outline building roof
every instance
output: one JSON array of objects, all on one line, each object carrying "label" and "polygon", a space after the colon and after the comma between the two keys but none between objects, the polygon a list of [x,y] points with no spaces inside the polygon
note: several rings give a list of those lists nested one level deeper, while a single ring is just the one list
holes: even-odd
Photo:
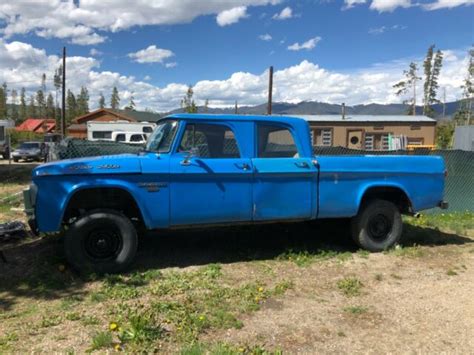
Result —
[{"label": "building roof", "polygon": [[271,120],[272,118],[293,119],[302,119],[308,122],[345,122],[349,123],[354,122],[370,123],[375,122],[385,123],[386,122],[407,122],[411,123],[418,122],[427,122],[436,123],[434,119],[424,116],[392,115],[346,115],[344,120],[341,115],[243,115],[221,114],[200,114],[178,113],[167,116],[167,118],[188,119],[219,120],[217,119],[232,120],[242,120],[246,121],[257,120]]},{"label": "building roof", "polygon": [[126,110],[114,110],[106,108],[98,109],[81,116],[77,117],[73,120],[73,123],[84,123],[88,121],[93,120],[95,116],[99,116],[101,114],[109,114],[114,116],[121,120],[125,120],[131,122],[137,121],[140,122],[154,122],[158,121],[161,117],[159,114],[151,112],[140,111]]},{"label": "building roof", "polygon": [[121,111],[115,111],[122,115],[130,117],[140,122],[154,122],[158,121],[161,117],[161,115],[157,113],[144,111],[123,110],[119,110]]},{"label": "building roof", "polygon": [[54,119],[44,119],[32,118],[28,118],[17,127],[16,128],[17,131],[25,131],[36,132],[41,133],[50,132],[55,129],[56,123]]},{"label": "building roof", "polygon": [[377,122],[385,123],[386,122],[411,122],[435,122],[437,121],[426,116],[419,115],[415,116],[403,115],[346,115],[343,120],[342,115],[295,115],[294,117],[301,118],[309,122],[359,122],[363,123],[368,122],[368,123]]}]

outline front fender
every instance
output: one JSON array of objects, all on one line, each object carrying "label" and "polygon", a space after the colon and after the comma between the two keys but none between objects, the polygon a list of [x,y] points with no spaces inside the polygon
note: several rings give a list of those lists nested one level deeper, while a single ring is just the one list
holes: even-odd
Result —
[{"label": "front fender", "polygon": [[38,187],[38,193],[35,206],[35,213],[39,231],[44,232],[56,232],[60,230],[66,209],[73,195],[83,190],[95,188],[116,188],[124,190],[132,196],[141,212],[144,222],[147,227],[153,226],[153,219],[148,208],[143,207],[147,205],[144,201],[146,190],[140,187],[139,182],[139,175],[130,175],[128,176],[120,176],[120,178],[98,176],[97,178],[84,180],[83,178],[77,176],[66,179],[52,176],[45,178],[36,180],[35,183]]}]

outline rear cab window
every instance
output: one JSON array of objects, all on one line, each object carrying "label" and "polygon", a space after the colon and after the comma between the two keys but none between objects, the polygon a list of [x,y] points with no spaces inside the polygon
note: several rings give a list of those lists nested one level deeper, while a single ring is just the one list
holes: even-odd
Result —
[{"label": "rear cab window", "polygon": [[257,158],[298,158],[299,154],[297,145],[293,135],[289,128],[279,125],[257,123]]}]

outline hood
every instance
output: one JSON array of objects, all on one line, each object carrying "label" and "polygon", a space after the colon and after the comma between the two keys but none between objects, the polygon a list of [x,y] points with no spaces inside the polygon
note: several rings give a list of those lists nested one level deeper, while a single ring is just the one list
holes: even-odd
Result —
[{"label": "hood", "polygon": [[33,170],[33,177],[49,176],[54,175],[77,175],[100,174],[136,174],[141,173],[141,166],[139,156],[135,154],[122,154],[124,155],[104,156],[76,159],[62,160],[41,165]]}]

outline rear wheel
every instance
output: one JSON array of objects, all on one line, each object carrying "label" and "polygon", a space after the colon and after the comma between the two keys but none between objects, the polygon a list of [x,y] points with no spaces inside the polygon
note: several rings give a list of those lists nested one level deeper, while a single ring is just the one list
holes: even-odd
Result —
[{"label": "rear wheel", "polygon": [[400,211],[393,203],[384,200],[374,199],[365,204],[357,216],[351,221],[352,236],[355,242],[361,247],[369,251],[378,252],[388,249],[396,244],[400,239],[402,231],[402,223]]},{"label": "rear wheel", "polygon": [[109,210],[97,210],[89,213],[83,216],[72,224],[65,234],[65,253],[68,260],[74,268],[84,272],[111,273],[116,273],[124,270],[133,262],[137,248],[137,233],[131,221],[125,216],[115,211]]}]

